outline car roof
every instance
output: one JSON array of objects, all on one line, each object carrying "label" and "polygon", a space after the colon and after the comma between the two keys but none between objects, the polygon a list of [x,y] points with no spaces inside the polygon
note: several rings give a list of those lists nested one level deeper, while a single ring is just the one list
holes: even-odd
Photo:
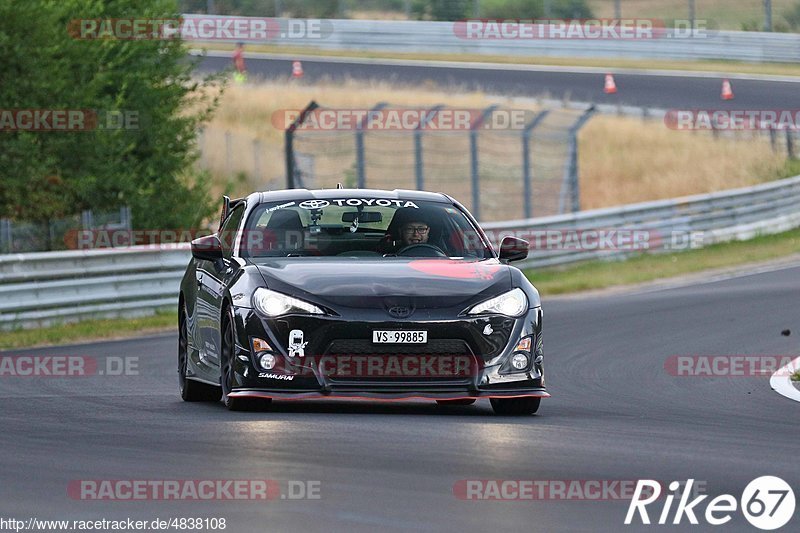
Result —
[{"label": "car roof", "polygon": [[452,200],[445,194],[413,190],[396,189],[391,191],[375,189],[319,189],[315,190],[301,189],[288,189],[256,193],[259,202],[268,202],[294,200],[333,199],[338,198],[389,199],[417,201],[426,201],[453,204]]}]

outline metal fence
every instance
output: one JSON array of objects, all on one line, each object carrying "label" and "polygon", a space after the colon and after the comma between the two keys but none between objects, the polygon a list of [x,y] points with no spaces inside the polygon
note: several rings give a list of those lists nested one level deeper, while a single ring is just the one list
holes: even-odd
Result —
[{"label": "metal fence", "polygon": [[149,315],[160,309],[176,308],[179,282],[189,260],[188,243],[183,245],[78,251],[48,252],[4,255],[0,256],[0,330],[27,327],[35,327],[94,318],[106,318]]},{"label": "metal fence", "polygon": [[[478,220],[500,220],[516,216],[525,218],[580,211],[578,177],[578,132],[594,113],[594,108],[529,111],[504,109],[496,105],[479,110],[452,110],[441,104],[422,111],[391,107],[384,103],[378,104],[353,127],[328,129],[304,126],[327,111],[312,102],[286,131],[286,152],[287,186],[310,188],[335,187],[339,181],[346,187],[386,189],[402,188],[424,190],[441,190],[459,198],[470,199],[466,203]],[[408,128],[382,128],[372,131],[368,125],[371,116],[387,119],[394,113],[401,115],[407,111],[423,117]],[[443,128],[431,127],[436,118],[452,111],[451,118],[461,111],[469,117],[462,128]]]},{"label": "metal fence", "polygon": [[[429,54],[433,51],[443,54],[469,54],[498,56],[533,57],[541,56],[681,60],[723,60],[757,62],[800,62],[800,34],[745,31],[721,31],[710,29],[667,28],[654,33],[652,38],[625,39],[617,38],[593,39],[569,38],[466,38],[458,25],[464,23],[425,21],[357,20],[336,19],[328,21],[331,29],[324,34],[304,33],[291,38],[251,39],[250,44],[267,44],[292,48],[293,53],[299,47],[322,50],[361,50]],[[305,19],[276,19],[279,24],[306,27]],[[202,15],[186,14],[186,19],[196,19]],[[211,42],[195,41],[200,46]]]},{"label": "metal fence", "polygon": [[[665,3],[661,0],[630,1],[616,0],[589,0],[592,16],[603,18],[639,18],[659,16],[688,21],[708,21],[711,27],[732,30],[788,31],[797,29],[797,13],[787,8],[792,2],[785,0],[767,0],[737,0],[733,2],[720,2],[716,0],[683,0]],[[182,0],[178,3],[183,12],[270,17],[293,16],[301,7],[308,17],[364,18],[369,17],[397,19],[402,17],[409,20],[436,13],[426,13],[425,7],[431,3],[411,0],[328,0],[327,4],[298,0]],[[524,12],[509,14],[509,9],[496,0],[438,0],[439,11],[452,15],[457,19],[467,17],[527,16],[531,17],[588,16],[575,13],[574,4],[582,3],[569,0],[528,0],[524,5]],[[504,4],[523,5],[509,0]]]},{"label": "metal fence", "polygon": [[[22,254],[0,256],[0,330],[95,318],[151,314],[160,309],[176,309],[180,278],[189,259],[188,245],[137,248]],[[506,235],[532,236],[538,231],[562,231],[572,229],[620,229],[656,231],[664,235],[674,232],[701,232],[700,246],[730,240],[741,240],[800,227],[800,175],[793,178],[746,188],[670,200],[643,203],[557,216],[484,224],[485,229],[495,245]],[[522,267],[536,268],[598,258],[612,259],[632,253],[626,250],[542,249],[534,247]],[[644,253],[660,251],[645,248]]]},{"label": "metal fence", "polygon": [[666,200],[641,203],[549,217],[484,224],[484,228],[495,243],[500,242],[505,235],[512,235],[529,239],[534,242],[554,231],[560,237],[573,231],[594,230],[642,230],[656,246],[640,249],[633,247],[610,248],[586,246],[548,246],[546,242],[539,248],[534,246],[526,262],[520,263],[521,268],[537,268],[560,265],[595,259],[617,259],[639,253],[655,253],[681,250],[735,240],[745,240],[761,235],[769,235],[800,227],[800,175],[791,178],[744,188]]},{"label": "metal fence", "polygon": [[0,219],[0,254],[61,250],[73,249],[77,247],[75,242],[78,230],[131,230],[132,226],[130,208],[123,207],[116,211],[110,212],[95,212],[91,210],[85,210],[78,214],[68,217],[39,222],[14,221],[10,219]]}]

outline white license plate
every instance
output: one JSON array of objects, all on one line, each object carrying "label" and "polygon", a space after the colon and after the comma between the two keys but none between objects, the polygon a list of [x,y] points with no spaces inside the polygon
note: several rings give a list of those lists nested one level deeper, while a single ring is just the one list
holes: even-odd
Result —
[{"label": "white license plate", "polygon": [[427,343],[427,331],[417,330],[418,331],[402,330],[375,330],[373,333],[373,343],[384,344],[422,344]]}]

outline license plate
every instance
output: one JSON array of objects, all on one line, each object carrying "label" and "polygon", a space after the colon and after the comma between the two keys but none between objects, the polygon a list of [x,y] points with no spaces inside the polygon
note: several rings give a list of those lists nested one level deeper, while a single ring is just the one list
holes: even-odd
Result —
[{"label": "license plate", "polygon": [[417,330],[419,331],[401,330],[375,330],[373,333],[373,343],[382,344],[422,344],[427,343],[427,331]]}]

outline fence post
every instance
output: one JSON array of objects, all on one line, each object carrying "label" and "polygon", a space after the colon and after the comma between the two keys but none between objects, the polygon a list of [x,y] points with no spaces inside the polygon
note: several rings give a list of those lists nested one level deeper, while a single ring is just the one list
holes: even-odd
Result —
[{"label": "fence post", "polygon": [[366,188],[365,162],[364,145],[364,126],[373,116],[389,104],[385,102],[380,102],[371,109],[366,116],[361,119],[357,125],[355,136],[356,158],[357,184],[357,189]]},{"label": "fence post", "polygon": [[294,135],[295,131],[304,121],[308,114],[320,106],[315,101],[311,101],[295,120],[285,131],[285,154],[286,178],[287,188],[291,189],[295,188],[295,174],[294,147]]},{"label": "fence post", "polygon": [[764,30],[766,32],[772,32],[772,4],[771,0],[764,0],[764,11],[765,11]]},{"label": "fence post", "polygon": [[559,202],[559,214],[564,214],[566,206],[566,195],[569,190],[572,213],[580,211],[580,198],[578,168],[578,146],[577,135],[580,130],[596,111],[595,106],[593,105],[584,112],[570,128],[568,132],[568,140],[569,144],[567,160],[565,166],[565,170]]},{"label": "fence post", "polygon": [[791,130],[787,128],[785,131],[786,137],[787,156],[790,160],[795,158],[794,145],[794,141]]},{"label": "fence post", "polygon": [[416,185],[417,190],[424,190],[424,169],[423,158],[422,135],[422,131],[434,117],[444,106],[441,103],[427,110],[429,114],[427,114],[414,130],[415,169]]},{"label": "fence post", "polygon": [[478,148],[478,130],[485,121],[488,116],[499,106],[496,105],[490,105],[482,111],[481,115],[474,120],[470,127],[470,158],[471,178],[472,200],[472,214],[476,219],[480,220],[480,186],[479,171]]},{"label": "fence post", "polygon": [[10,219],[6,219],[2,218],[4,219],[0,219],[0,253],[12,253],[13,249],[12,231],[11,226],[12,224]]},{"label": "fence post", "polygon": [[132,220],[131,209],[128,205],[121,208],[121,221],[124,228],[128,230],[132,230]]},{"label": "fence post", "polygon": [[81,214],[81,221],[82,229],[90,229],[94,226],[93,215],[92,210],[84,210]]},{"label": "fence post", "polygon": [[54,250],[54,244],[56,241],[56,225],[59,219],[48,219],[47,224],[48,237],[47,244],[47,250],[50,251]]},{"label": "fence post", "polygon": [[770,144],[773,152],[777,152],[778,151],[777,142],[777,135],[774,126],[771,125],[769,128],[769,132]]},{"label": "fence post", "polygon": [[532,180],[530,154],[530,141],[533,131],[549,113],[549,110],[543,110],[530,122],[524,127],[522,135],[523,151],[523,171],[524,219],[532,218],[532,207],[531,203],[532,191]]}]

